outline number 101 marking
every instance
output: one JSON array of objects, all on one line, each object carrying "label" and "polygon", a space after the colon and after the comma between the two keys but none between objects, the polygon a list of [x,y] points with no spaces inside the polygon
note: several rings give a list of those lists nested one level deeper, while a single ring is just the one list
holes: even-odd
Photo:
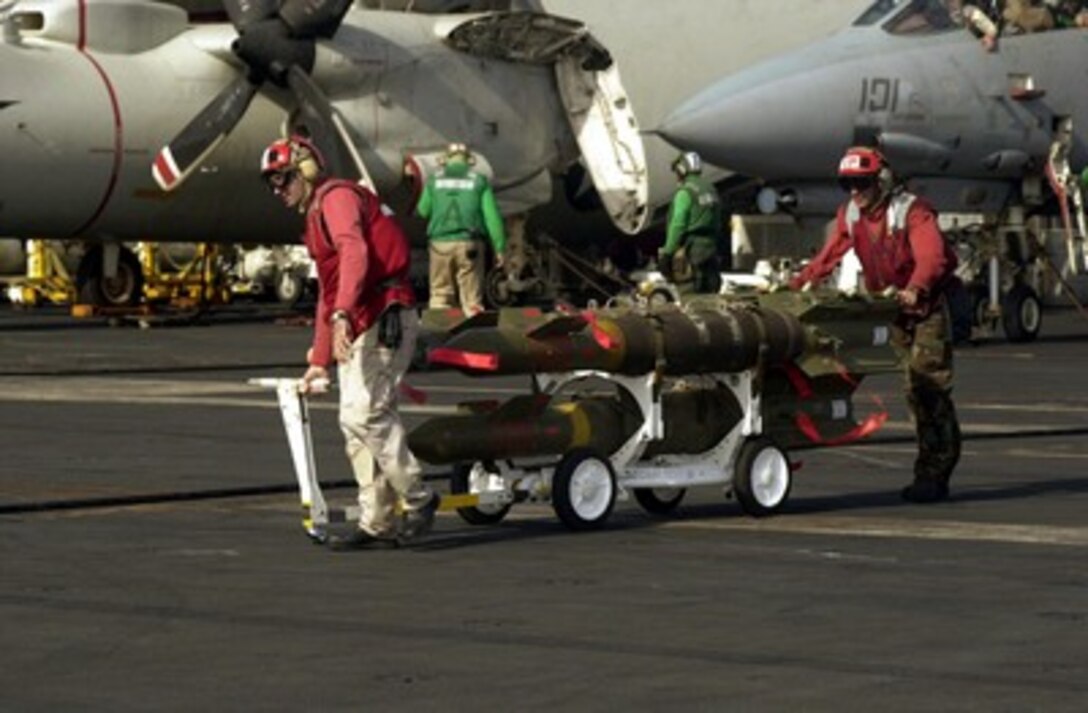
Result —
[{"label": "number 101 marking", "polygon": [[859,111],[864,112],[882,112],[887,111],[893,113],[897,111],[900,79],[876,78],[871,79],[865,78],[862,84],[861,99]]}]

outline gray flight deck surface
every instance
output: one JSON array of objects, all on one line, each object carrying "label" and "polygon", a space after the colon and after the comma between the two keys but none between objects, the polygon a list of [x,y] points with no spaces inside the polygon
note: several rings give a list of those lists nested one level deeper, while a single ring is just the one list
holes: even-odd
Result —
[{"label": "gray flight deck surface", "polygon": [[[1049,311],[1039,342],[1021,346],[997,340],[957,349],[957,400],[966,439],[950,502],[928,507],[903,504],[896,491],[909,480],[914,447],[895,378],[868,381],[858,401],[861,412],[887,404],[891,421],[869,446],[794,452],[802,464],[784,514],[757,522],[711,488],[694,491],[674,519],[654,519],[623,502],[604,532],[571,535],[545,506],[519,506],[501,526],[476,529],[442,513],[431,539],[408,549],[337,554],[310,544],[301,529],[287,447],[273,395],[243,385],[248,376],[299,375],[309,329],[227,313],[190,328],[111,328],[47,312],[21,313],[0,307],[0,652],[0,709],[14,711],[350,710],[354,711],[635,710],[1081,711],[1088,696],[1088,324],[1073,311]],[[410,378],[438,404],[515,393],[519,380],[478,381],[431,372]],[[332,406],[316,407],[315,434],[322,480],[344,481],[348,476]],[[328,493],[342,503],[353,491],[337,487]],[[417,422],[421,409],[405,406],[408,422]]]}]

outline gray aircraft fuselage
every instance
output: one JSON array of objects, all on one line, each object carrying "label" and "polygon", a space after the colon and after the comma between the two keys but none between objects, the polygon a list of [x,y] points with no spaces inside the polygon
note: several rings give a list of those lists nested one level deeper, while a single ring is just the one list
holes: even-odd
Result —
[{"label": "gray aircraft fuselage", "polygon": [[871,25],[851,27],[835,36],[729,76],[686,103],[670,116],[662,130],[674,144],[701,152],[706,159],[734,171],[775,184],[796,185],[832,181],[843,150],[854,143],[880,144],[896,171],[913,179],[942,208],[972,211],[1000,206],[1018,181],[1044,164],[1059,118],[1075,117],[1072,165],[1083,166],[1088,158],[1088,95],[1083,88],[1088,58],[1088,32],[1073,29],[1001,38],[997,52],[987,52],[966,30],[956,27],[919,34],[892,34],[886,25],[912,3],[901,3],[893,12]]},{"label": "gray aircraft fuselage", "polygon": [[[235,31],[225,23],[190,26],[178,8],[135,0],[21,0],[15,11],[44,10],[60,29],[22,30],[20,40],[0,39],[0,236],[112,240],[205,241],[266,243],[296,240],[300,222],[267,194],[256,175],[257,158],[268,141],[281,133],[290,96],[271,88],[259,93],[239,125],[179,191],[162,193],[148,170],[158,150],[242,70],[229,50]],[[438,150],[450,140],[465,140],[488,157],[503,204],[516,208],[543,204],[567,221],[583,221],[590,215],[547,200],[552,186],[530,177],[542,171],[562,172],[580,155],[556,93],[554,68],[469,56],[442,43],[441,30],[466,17],[371,11],[355,8],[333,40],[320,42],[314,77],[352,126],[365,160],[384,196],[403,212],[411,203],[400,170],[406,152]],[[584,19],[589,30],[603,39],[620,67],[636,111],[651,129],[672,104],[724,73],[831,32],[859,10],[866,0],[715,0],[678,0],[666,14],[612,1],[588,3],[546,0],[516,4]],[[647,135],[651,206],[668,200],[676,184],[667,167],[673,150]],[[766,15],[791,17],[761,42],[752,28],[766,26]]]}]

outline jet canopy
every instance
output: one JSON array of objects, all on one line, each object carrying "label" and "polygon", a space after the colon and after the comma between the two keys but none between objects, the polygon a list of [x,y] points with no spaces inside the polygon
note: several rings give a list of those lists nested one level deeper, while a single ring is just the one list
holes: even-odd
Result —
[{"label": "jet canopy", "polygon": [[953,17],[949,9],[949,0],[876,0],[853,24],[857,27],[864,27],[878,24],[889,34],[914,36],[932,34],[958,29],[959,25]]}]

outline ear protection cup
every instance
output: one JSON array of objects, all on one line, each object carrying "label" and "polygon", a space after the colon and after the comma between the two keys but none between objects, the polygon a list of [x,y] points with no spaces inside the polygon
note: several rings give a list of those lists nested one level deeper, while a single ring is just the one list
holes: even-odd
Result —
[{"label": "ear protection cup", "polygon": [[882,194],[889,192],[892,190],[894,182],[894,176],[890,168],[885,165],[880,170],[878,174],[878,183]]},{"label": "ear protection cup", "polygon": [[304,157],[298,163],[298,170],[303,179],[311,183],[315,181],[320,174],[320,168],[316,160],[311,157]]}]

